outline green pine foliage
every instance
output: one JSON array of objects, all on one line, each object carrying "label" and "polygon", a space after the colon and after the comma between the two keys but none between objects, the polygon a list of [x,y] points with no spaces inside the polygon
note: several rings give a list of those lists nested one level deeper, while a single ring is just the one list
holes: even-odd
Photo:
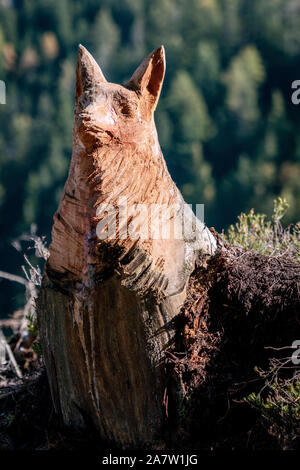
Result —
[{"label": "green pine foliage", "polygon": [[257,410],[259,414],[261,423],[267,430],[278,442],[281,448],[285,450],[292,450],[296,448],[299,443],[300,435],[300,379],[299,370],[295,365],[295,370],[290,378],[283,378],[280,370],[285,364],[272,360],[268,371],[257,369],[258,374],[262,380],[263,384],[261,391],[257,393],[253,392],[244,398],[244,402],[248,403],[251,407]]}]

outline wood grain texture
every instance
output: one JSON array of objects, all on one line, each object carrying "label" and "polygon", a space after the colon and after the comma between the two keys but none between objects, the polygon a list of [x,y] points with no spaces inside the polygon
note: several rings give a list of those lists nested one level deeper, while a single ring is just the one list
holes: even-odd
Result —
[{"label": "wood grain texture", "polygon": [[[195,256],[200,252],[205,256],[213,254],[216,248],[214,237],[200,221],[196,221],[196,237],[188,233],[178,240],[173,229],[168,238],[129,236],[124,227],[150,228],[155,215],[136,214],[136,204],[161,208],[165,222],[179,223],[184,202],[167,169],[159,144],[153,116],[162,86],[165,70],[164,48],[160,47],[146,58],[125,86],[113,84],[106,81],[99,67],[83,46],[79,46],[73,138],[73,152],[68,176],[58,209],[54,217],[49,261],[45,269],[43,283],[39,298],[39,323],[45,361],[56,409],[68,425],[82,427],[91,421],[98,430],[101,437],[125,446],[139,445],[157,439],[163,419],[163,393],[165,385],[162,364],[165,349],[171,344],[174,333],[174,320],[185,298],[186,283],[194,267]],[[98,225],[104,218],[102,207],[116,208],[117,237],[103,240],[99,238]],[[125,218],[120,213],[120,200],[126,201],[127,211]],[[184,216],[189,219],[193,217],[191,212]]]}]

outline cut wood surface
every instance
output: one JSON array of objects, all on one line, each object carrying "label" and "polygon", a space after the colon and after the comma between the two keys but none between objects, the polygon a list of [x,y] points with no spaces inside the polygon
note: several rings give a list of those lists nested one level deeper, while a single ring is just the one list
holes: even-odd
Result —
[{"label": "cut wood surface", "polygon": [[[161,91],[165,70],[164,47],[158,48],[144,60],[125,86],[108,83],[96,62],[83,46],[79,46],[77,69],[75,114],[73,134],[73,152],[68,176],[57,212],[54,216],[50,257],[46,266],[38,302],[40,335],[54,404],[66,424],[75,427],[83,427],[92,423],[98,430],[100,437],[126,446],[158,441],[163,418],[163,397],[165,386],[163,367],[164,352],[172,343],[174,335],[174,320],[185,300],[187,282],[194,267],[196,258],[205,260],[216,251],[216,241],[211,233],[186,205],[167,169],[159,144],[153,116]],[[160,220],[158,235],[152,234],[152,227]],[[115,228],[114,236],[106,236],[111,228]],[[166,237],[162,232],[168,225],[170,230]],[[177,235],[184,224],[183,237]]]}]

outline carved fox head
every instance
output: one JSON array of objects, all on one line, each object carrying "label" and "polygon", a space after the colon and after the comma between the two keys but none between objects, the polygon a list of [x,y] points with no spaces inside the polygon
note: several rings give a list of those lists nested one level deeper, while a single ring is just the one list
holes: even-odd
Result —
[{"label": "carved fox head", "polygon": [[[154,113],[160,94],[165,72],[165,54],[163,45],[146,57],[125,85],[111,83],[106,80],[99,66],[88,51],[80,44],[77,64],[73,155],[70,174],[79,172],[87,183],[86,189],[81,191],[80,201],[84,200],[84,193],[96,209],[103,203],[116,204],[118,199],[122,197],[129,198],[128,204],[144,203],[149,204],[173,204],[178,197],[178,191],[167,169],[159,144],[154,119]],[[80,187],[77,180],[76,192]]]},{"label": "carved fox head", "polygon": [[132,142],[136,144],[145,140],[154,129],[153,114],[159,98],[165,72],[165,55],[163,45],[152,52],[140,65],[127,83],[123,86],[107,82],[100,68],[92,56],[81,44],[78,55],[76,89],[76,103],[75,112],[77,128],[82,142],[89,147],[109,143]]}]

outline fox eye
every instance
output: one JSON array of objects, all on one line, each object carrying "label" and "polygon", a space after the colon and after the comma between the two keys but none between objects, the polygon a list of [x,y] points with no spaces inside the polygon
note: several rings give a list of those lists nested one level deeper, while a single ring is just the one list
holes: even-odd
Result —
[{"label": "fox eye", "polygon": [[134,117],[134,116],[136,112],[136,103],[132,100],[128,99],[127,97],[120,94],[120,93],[116,93],[114,97],[114,106],[116,113],[122,114],[125,117]]},{"label": "fox eye", "polygon": [[131,116],[133,115],[133,111],[131,107],[127,101],[122,101],[120,102],[120,106],[119,108],[122,114],[126,116]]}]

